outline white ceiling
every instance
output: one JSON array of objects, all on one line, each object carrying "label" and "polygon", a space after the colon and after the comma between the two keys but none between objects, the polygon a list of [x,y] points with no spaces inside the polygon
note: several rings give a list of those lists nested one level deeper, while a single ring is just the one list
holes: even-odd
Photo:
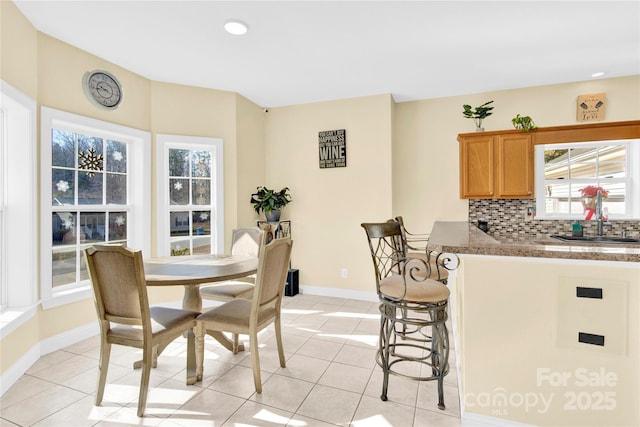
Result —
[{"label": "white ceiling", "polygon": [[[38,30],[152,80],[237,92],[264,108],[387,93],[391,93],[397,102],[533,86],[589,80],[593,72],[604,71],[606,78],[640,74],[640,1],[252,1],[16,1],[15,3]],[[246,36],[233,36],[224,32],[223,23],[230,19],[240,19],[250,26]]]}]

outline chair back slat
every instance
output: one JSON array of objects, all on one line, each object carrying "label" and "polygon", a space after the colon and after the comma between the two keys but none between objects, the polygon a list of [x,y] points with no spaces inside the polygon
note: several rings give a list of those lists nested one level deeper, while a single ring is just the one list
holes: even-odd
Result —
[{"label": "chair back slat", "polygon": [[268,244],[261,246],[261,250],[254,294],[254,306],[260,307],[276,301],[279,305],[279,301],[282,297],[284,290],[292,246],[292,241],[288,236],[287,238],[275,239]]},{"label": "chair back slat", "polygon": [[398,274],[402,274],[402,262],[405,258],[401,227],[399,223],[395,221],[389,221],[382,223],[364,223],[360,225],[365,229],[367,237],[371,255],[373,261],[377,284],[384,278],[394,273]]},{"label": "chair back slat", "polygon": [[429,236],[428,234],[418,234],[409,232],[404,224],[404,220],[402,216],[396,216],[395,219],[399,224],[401,229],[402,237],[405,247],[405,251],[414,251],[425,252],[427,244],[428,244]]},{"label": "chair back slat", "polygon": [[231,244],[231,255],[238,255],[258,257],[262,241],[263,241],[265,232],[261,229],[257,227],[247,227],[243,228],[237,228],[233,230]]},{"label": "chair back slat", "polygon": [[148,300],[144,275],[144,270],[141,251],[133,251],[122,246],[97,246],[89,248],[85,251],[86,258],[99,316],[104,320],[111,320],[119,323],[142,324],[144,315],[148,313]]}]

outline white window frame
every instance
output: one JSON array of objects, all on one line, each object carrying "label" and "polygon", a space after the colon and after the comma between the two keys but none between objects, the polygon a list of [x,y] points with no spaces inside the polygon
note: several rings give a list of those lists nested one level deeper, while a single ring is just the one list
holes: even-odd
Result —
[{"label": "white window frame", "polygon": [[150,256],[151,216],[151,133],[136,129],[49,108],[42,106],[41,113],[41,259],[41,297],[43,309],[51,308],[92,297],[89,280],[80,281],[74,284],[53,288],[51,269],[52,237],[51,173],[52,169],[51,148],[51,136],[53,128],[121,141],[128,143],[128,183],[127,194],[129,208],[128,212],[127,245],[135,249],[141,249],[144,256]]},{"label": "white window frame", "polygon": [[536,213],[536,219],[578,220],[585,219],[582,213],[563,214],[559,213],[545,213],[545,198],[544,151],[550,149],[559,149],[582,148],[586,145],[595,147],[596,146],[626,145],[626,156],[625,187],[626,189],[625,200],[626,215],[611,215],[611,220],[633,220],[640,219],[640,198],[637,193],[640,191],[640,140],[635,139],[631,140],[611,140],[584,142],[566,143],[538,145],[535,147]]},{"label": "white window frame", "polygon": [[37,253],[37,175],[37,139],[37,108],[34,100],[4,81],[0,81],[0,170],[0,205],[0,226],[1,230],[0,247],[0,286],[2,294],[2,307],[0,321],[3,337],[11,331],[4,327],[11,323],[16,328],[15,321],[23,315],[34,312],[37,301],[37,274],[38,270]]},{"label": "white window frame", "polygon": [[212,229],[214,229],[215,237],[211,247],[213,253],[224,253],[224,167],[223,144],[222,138],[182,136],[178,135],[156,134],[157,196],[157,250],[158,256],[169,256],[171,248],[169,212],[169,192],[167,184],[169,177],[169,149],[207,150],[214,153],[212,168],[212,179],[214,179],[215,197],[211,204],[215,207],[215,217],[212,221]]}]

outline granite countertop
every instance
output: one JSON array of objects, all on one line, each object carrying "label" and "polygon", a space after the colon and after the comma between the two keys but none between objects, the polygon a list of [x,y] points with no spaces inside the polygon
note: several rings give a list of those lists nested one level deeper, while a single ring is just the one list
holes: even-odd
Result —
[{"label": "granite countertop", "polygon": [[511,238],[490,236],[468,222],[450,222],[438,221],[434,225],[429,238],[428,249],[438,252],[446,253],[526,257],[534,257],[585,260],[619,261],[628,262],[640,262],[640,244],[595,243],[583,242],[564,242],[548,237],[528,237]]}]

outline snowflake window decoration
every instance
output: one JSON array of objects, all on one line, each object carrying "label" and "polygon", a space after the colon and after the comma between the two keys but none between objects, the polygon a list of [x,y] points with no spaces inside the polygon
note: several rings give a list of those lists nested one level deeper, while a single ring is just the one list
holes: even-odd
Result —
[{"label": "snowflake window decoration", "polygon": [[196,175],[199,176],[205,176],[206,172],[207,164],[205,161],[201,160],[200,161],[197,166],[197,171]]},{"label": "snowflake window decoration", "polygon": [[86,170],[89,177],[92,177],[96,175],[96,171],[103,171],[103,154],[96,154],[95,148],[91,147],[85,152],[78,152],[79,162],[79,169]]},{"label": "snowflake window decoration", "polygon": [[122,153],[119,151],[114,151],[112,156],[115,161],[122,161],[123,157]]},{"label": "snowflake window decoration", "polygon": [[57,190],[64,193],[64,192],[68,191],[70,187],[68,182],[63,180],[61,180],[56,183]]},{"label": "snowflake window decoration", "polygon": [[206,221],[209,217],[208,213],[204,212],[200,214],[200,218],[202,221]]},{"label": "snowflake window decoration", "polygon": [[181,182],[178,182],[174,183],[174,189],[178,191],[179,191],[183,188],[183,184]]},{"label": "snowflake window decoration", "polygon": [[125,221],[125,218],[121,215],[120,215],[116,217],[115,221],[116,225],[120,226],[124,225]]}]

